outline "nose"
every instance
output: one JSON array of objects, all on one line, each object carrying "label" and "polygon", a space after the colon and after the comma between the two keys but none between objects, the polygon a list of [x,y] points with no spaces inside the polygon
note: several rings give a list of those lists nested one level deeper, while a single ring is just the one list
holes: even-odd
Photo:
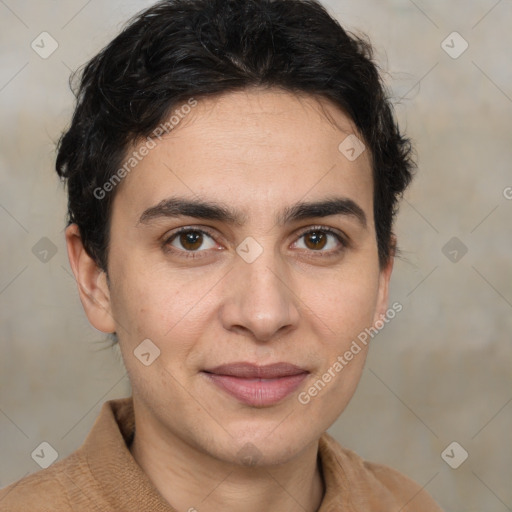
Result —
[{"label": "nose", "polygon": [[278,338],[296,329],[300,320],[298,295],[294,291],[294,287],[289,270],[284,262],[268,248],[253,262],[249,263],[240,258],[235,262],[235,267],[228,275],[225,297],[220,313],[223,326],[226,330],[250,337],[256,341],[268,342]]}]

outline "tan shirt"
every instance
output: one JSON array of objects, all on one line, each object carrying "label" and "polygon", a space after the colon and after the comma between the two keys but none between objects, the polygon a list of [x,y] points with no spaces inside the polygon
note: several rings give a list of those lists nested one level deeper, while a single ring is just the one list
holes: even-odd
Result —
[{"label": "tan shirt", "polygon": [[[26,477],[0,491],[0,512],[105,512],[109,511],[124,512],[177,512],[162,497],[133,458],[128,448],[134,432],[134,419],[132,398],[126,398],[106,402],[83,445],[68,457],[43,470]],[[318,512],[443,512],[430,496],[415,483],[395,470],[382,465],[366,462],[353,452],[343,448],[326,432],[320,439],[319,452],[325,487],[325,494]]]}]

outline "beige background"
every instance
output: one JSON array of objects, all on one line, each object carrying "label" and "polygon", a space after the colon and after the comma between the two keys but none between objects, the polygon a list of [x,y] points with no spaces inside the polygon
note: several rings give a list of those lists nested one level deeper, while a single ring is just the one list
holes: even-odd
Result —
[{"label": "beige background", "polygon": [[[507,200],[503,191],[512,186],[512,65],[510,60],[512,4],[509,0],[454,1],[400,0],[332,0],[325,3],[346,27],[369,33],[394,96],[400,121],[416,142],[420,166],[414,185],[406,195],[397,227],[403,258],[396,262],[391,300],[403,303],[404,309],[375,339],[359,390],[341,419],[330,429],[337,439],[366,458],[391,465],[423,484],[446,511],[512,511],[512,343],[512,200]],[[86,61],[115,35],[128,17],[153,2],[138,0],[0,0],[0,210],[1,254],[0,287],[0,487],[39,469],[29,455],[43,441],[49,442],[63,458],[80,445],[105,400],[130,393],[120,360],[101,334],[90,327],[81,308],[67,260],[64,243],[65,195],[54,171],[54,144],[72,114],[73,98],[67,84],[70,71]],[[30,43],[43,31],[48,31],[60,46],[46,61],[32,50]],[[442,49],[441,42],[455,30],[470,44],[468,50],[455,60]],[[458,469],[452,469],[441,458],[442,451],[455,440],[470,454]],[[43,264],[31,250],[43,236],[55,243],[57,253]],[[441,250],[453,236],[467,247],[467,254],[454,264]]]}]

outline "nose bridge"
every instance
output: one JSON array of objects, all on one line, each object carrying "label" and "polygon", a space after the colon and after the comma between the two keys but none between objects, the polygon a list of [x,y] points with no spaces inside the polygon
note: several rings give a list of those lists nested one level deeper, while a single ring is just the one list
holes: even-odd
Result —
[{"label": "nose bridge", "polygon": [[263,299],[267,299],[262,301],[264,303],[270,300],[284,299],[289,290],[286,286],[286,277],[283,272],[283,265],[280,265],[278,258],[271,249],[266,249],[256,260],[251,263],[245,262],[239,262],[239,270],[241,277],[241,282],[246,283],[244,296],[251,297],[256,300]]},{"label": "nose bridge", "polygon": [[224,309],[223,321],[226,329],[243,328],[250,331],[255,338],[265,340],[269,339],[286,326],[291,326],[297,323],[299,317],[292,287],[285,264],[273,247],[269,237],[267,244],[253,239],[247,239],[238,246],[237,251],[239,257],[231,274],[230,297]]}]

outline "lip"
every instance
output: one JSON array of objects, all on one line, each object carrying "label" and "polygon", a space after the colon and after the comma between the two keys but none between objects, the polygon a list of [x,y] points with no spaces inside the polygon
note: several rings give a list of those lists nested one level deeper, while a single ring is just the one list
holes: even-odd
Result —
[{"label": "lip", "polygon": [[245,362],[237,362],[219,366],[203,371],[209,381],[241,402],[251,406],[260,407],[273,405],[279,402],[296,390],[303,381],[310,374],[307,370],[292,364],[282,362],[264,366],[260,366]]}]

